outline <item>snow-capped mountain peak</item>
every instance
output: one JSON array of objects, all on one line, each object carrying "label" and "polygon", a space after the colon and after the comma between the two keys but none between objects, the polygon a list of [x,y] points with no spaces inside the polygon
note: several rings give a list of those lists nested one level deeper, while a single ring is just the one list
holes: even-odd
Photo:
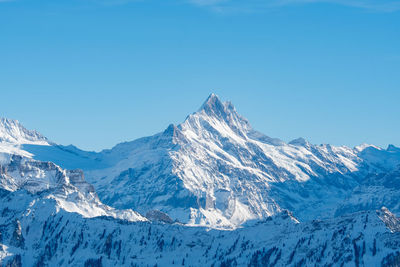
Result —
[{"label": "snow-capped mountain peak", "polygon": [[205,130],[210,132],[214,131],[229,135],[236,135],[243,138],[246,138],[247,134],[251,132],[252,128],[247,119],[244,118],[238,114],[231,102],[222,102],[217,95],[211,94],[196,113],[189,116],[181,126],[182,129],[186,129],[190,128],[196,130],[200,129],[203,131]]},{"label": "snow-capped mountain peak", "polygon": [[[89,182],[93,183],[102,201],[117,208],[132,208],[144,214],[153,210],[164,212],[174,220],[193,225],[205,225],[213,227],[236,227],[247,221],[264,218],[288,209],[301,221],[344,213],[352,208],[342,204],[342,200],[351,195],[352,190],[361,184],[365,176],[392,170],[400,161],[400,156],[395,147],[385,150],[369,145],[363,145],[354,149],[329,145],[316,146],[301,138],[292,141],[288,144],[278,139],[272,138],[254,130],[246,119],[240,116],[231,102],[222,102],[215,94],[211,94],[198,111],[188,116],[183,123],[176,125],[170,124],[166,130],[153,136],[142,138],[134,141],[122,143],[109,150],[98,153],[82,151],[75,147],[23,145],[20,150],[33,154],[32,158],[43,161],[52,161],[64,168],[73,169],[82,167]],[[395,204],[387,203],[388,208],[396,212],[400,209]],[[370,207],[379,208],[384,201],[379,200]]]},{"label": "snow-capped mountain peak", "polygon": [[230,113],[228,112],[232,111],[233,106],[229,106],[230,109],[228,109],[228,105],[227,103],[223,103],[216,94],[213,93],[209,95],[209,96],[203,104],[199,110],[200,112],[203,111],[207,114],[211,116],[214,116],[222,118],[226,117]]},{"label": "snow-capped mountain peak", "polygon": [[200,133],[204,133],[208,134],[212,132],[218,133],[225,137],[233,138],[243,143],[250,139],[271,145],[280,146],[285,144],[283,141],[277,138],[272,138],[253,129],[248,120],[239,114],[234,106],[230,101],[222,102],[217,95],[211,94],[197,112],[189,116],[183,124],[181,124],[181,129],[199,129]]},{"label": "snow-capped mountain peak", "polygon": [[38,132],[34,130],[29,130],[24,127],[18,120],[14,120],[5,118],[0,118],[0,142],[3,142],[15,144],[48,144],[48,139]]},{"label": "snow-capped mountain peak", "polygon": [[[86,174],[89,182],[93,183],[103,201],[118,208],[133,208],[144,214],[152,210],[158,210],[165,213],[174,220],[193,225],[207,225],[213,227],[235,227],[247,221],[266,217],[280,212],[285,209],[293,211],[294,215],[302,221],[314,218],[316,212],[328,217],[335,212],[336,203],[343,198],[343,191],[350,192],[359,182],[352,177],[357,175],[359,180],[369,172],[364,167],[364,160],[358,155],[359,151],[344,147],[337,147],[329,145],[317,146],[311,144],[302,138],[293,141],[288,144],[278,139],[272,138],[254,130],[246,119],[240,116],[230,102],[222,102],[215,94],[211,94],[198,111],[188,116],[183,123],[176,125],[171,124],[166,130],[153,136],[121,144],[112,149],[92,156],[110,167],[99,169],[87,169]],[[374,168],[380,168],[381,162],[377,158],[374,162]],[[399,161],[394,157],[389,163],[394,164]],[[376,158],[374,152],[367,158]]]},{"label": "snow-capped mountain peak", "polygon": [[[11,266],[155,266],[168,266],[178,264],[189,266],[301,266],[330,265],[381,266],[398,266],[400,262],[399,242],[400,215],[400,149],[392,145],[386,149],[364,144],[353,149],[344,146],[314,145],[302,138],[286,143],[253,130],[248,121],[239,115],[231,102],[223,102],[212,93],[198,111],[192,114],[181,124],[168,126],[166,130],[152,136],[120,144],[111,149],[98,152],[83,151],[73,146],[54,145],[37,132],[27,130],[16,121],[1,119],[0,131],[0,265]],[[213,229],[187,226],[205,226]]]}]

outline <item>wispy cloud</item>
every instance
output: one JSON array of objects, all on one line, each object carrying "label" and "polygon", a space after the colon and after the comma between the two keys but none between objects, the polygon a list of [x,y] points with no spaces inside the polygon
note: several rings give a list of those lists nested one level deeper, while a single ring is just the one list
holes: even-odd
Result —
[{"label": "wispy cloud", "polygon": [[[208,8],[214,11],[223,13],[236,12],[261,12],[267,9],[277,8],[281,7],[297,5],[327,3],[358,8],[379,12],[391,12],[400,11],[400,0],[181,0],[187,3],[202,7]],[[135,2],[143,2],[149,0],[88,0],[105,5],[120,5]],[[0,3],[13,2],[17,0],[0,0]]]},{"label": "wispy cloud", "polygon": [[121,5],[137,2],[142,2],[147,0],[89,0],[89,1],[97,3],[103,5],[108,6]]},{"label": "wispy cloud", "polygon": [[240,11],[251,12],[261,11],[267,9],[288,6],[293,5],[327,3],[358,8],[374,11],[383,12],[394,12],[400,10],[400,0],[249,0],[245,1],[235,0],[189,0],[189,2],[198,6],[211,8],[212,10],[222,12],[227,12],[231,11],[236,12]]}]

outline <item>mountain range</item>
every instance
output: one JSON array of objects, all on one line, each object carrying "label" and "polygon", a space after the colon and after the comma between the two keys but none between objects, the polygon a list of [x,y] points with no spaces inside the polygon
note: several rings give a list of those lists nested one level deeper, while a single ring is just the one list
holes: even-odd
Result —
[{"label": "mountain range", "polygon": [[248,121],[239,115],[232,103],[222,101],[212,93],[197,112],[190,115],[179,125],[169,125],[162,133],[119,144],[112,148],[97,152],[84,151],[72,145],[66,146],[54,143],[36,131],[27,130],[16,120],[0,119],[0,263],[6,266],[108,266],[114,265],[135,266],[288,266],[400,266],[400,205],[400,149],[390,144],[386,149],[366,144],[354,147],[312,144],[301,137],[288,143],[279,139],[269,137],[253,129]]}]

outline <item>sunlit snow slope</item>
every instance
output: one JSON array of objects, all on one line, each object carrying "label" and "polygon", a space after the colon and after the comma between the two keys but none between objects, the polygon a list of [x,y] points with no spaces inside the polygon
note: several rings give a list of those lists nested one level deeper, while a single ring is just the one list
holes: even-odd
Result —
[{"label": "sunlit snow slope", "polygon": [[[343,200],[351,198],[354,190],[359,190],[370,177],[396,170],[400,162],[400,149],[390,146],[387,150],[371,145],[363,145],[353,148],[328,145],[314,145],[301,138],[286,143],[278,139],[269,137],[254,130],[246,119],[240,116],[230,102],[223,103],[212,93],[198,111],[188,116],[182,124],[169,126],[164,132],[130,142],[121,143],[109,150],[104,150],[99,153],[83,151],[73,146],[27,144],[21,145],[21,150],[34,155],[35,159],[52,161],[63,167],[71,169],[78,168],[83,169],[89,182],[93,183],[103,202],[118,208],[131,208],[145,214],[153,209],[165,212],[174,220],[194,225],[207,225],[215,227],[236,226],[246,221],[265,217],[285,209],[291,210],[301,221],[317,218],[327,218],[337,214],[343,214],[343,210],[358,210],[343,204]],[[373,203],[359,203],[360,200],[351,200],[357,207],[370,208],[379,208],[386,204],[397,214],[400,210],[396,203],[387,203],[382,196]],[[370,187],[367,194],[375,194]],[[377,188],[381,193],[383,188]]]},{"label": "sunlit snow slope", "polygon": [[391,145],[386,149],[364,144],[353,148],[311,144],[302,138],[286,143],[253,130],[248,121],[239,115],[231,103],[221,101],[213,93],[198,111],[188,116],[182,124],[170,126],[159,134],[124,143],[98,153],[84,151],[72,145],[66,146],[55,144],[35,131],[26,130],[18,121],[6,119],[0,120],[0,266],[267,266],[400,266],[400,219],[396,216],[400,215],[400,149]]}]

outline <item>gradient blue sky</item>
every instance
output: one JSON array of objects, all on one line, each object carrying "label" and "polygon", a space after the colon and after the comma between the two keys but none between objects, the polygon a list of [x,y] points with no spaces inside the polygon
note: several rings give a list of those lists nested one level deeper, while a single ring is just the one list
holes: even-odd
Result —
[{"label": "gradient blue sky", "polygon": [[53,141],[63,144],[74,144],[85,149],[98,150],[111,147],[117,143],[160,132],[170,124],[182,122],[187,115],[197,110],[211,92],[215,92],[224,100],[231,100],[241,114],[249,119],[254,128],[272,137],[278,137],[286,141],[302,136],[314,143],[328,143],[353,146],[365,142],[386,147],[389,143],[400,146],[400,1],[372,0],[250,0],[246,1],[228,0],[145,0],[139,1],[117,0],[0,0],[0,116],[17,119],[27,127],[37,129]]}]

